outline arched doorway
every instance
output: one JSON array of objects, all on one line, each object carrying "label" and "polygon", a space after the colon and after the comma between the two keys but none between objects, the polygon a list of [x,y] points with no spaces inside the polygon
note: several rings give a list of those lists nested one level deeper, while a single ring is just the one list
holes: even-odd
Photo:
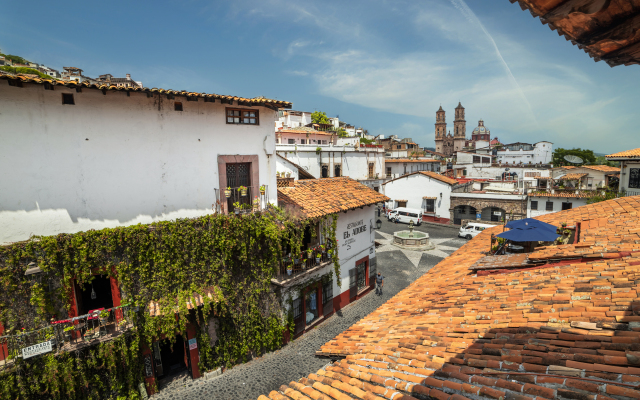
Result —
[{"label": "arched doorway", "polygon": [[486,221],[498,222],[502,221],[505,217],[506,213],[504,209],[496,207],[487,207],[482,209],[481,220]]},{"label": "arched doorway", "polygon": [[461,224],[463,219],[467,219],[476,220],[476,208],[468,205],[460,205],[455,207],[454,208],[454,224],[459,225]]}]

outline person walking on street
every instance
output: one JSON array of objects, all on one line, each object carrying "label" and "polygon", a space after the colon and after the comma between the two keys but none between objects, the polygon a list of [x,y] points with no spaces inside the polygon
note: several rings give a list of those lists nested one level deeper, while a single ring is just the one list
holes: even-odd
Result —
[{"label": "person walking on street", "polygon": [[378,272],[376,278],[376,294],[381,295],[382,295],[382,293],[384,282],[384,277],[380,274],[382,273]]}]

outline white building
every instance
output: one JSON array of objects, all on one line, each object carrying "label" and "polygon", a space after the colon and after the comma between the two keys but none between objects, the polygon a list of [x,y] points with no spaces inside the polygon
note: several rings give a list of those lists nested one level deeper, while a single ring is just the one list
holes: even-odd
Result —
[{"label": "white building", "polygon": [[640,195],[640,148],[634,149],[612,154],[606,156],[607,160],[612,161],[619,161],[621,168],[619,186],[619,191],[625,191],[627,195]]},{"label": "white building", "polygon": [[[275,137],[273,128],[278,108],[289,108],[291,103],[261,98],[250,99],[153,89],[100,90],[94,85],[72,82],[39,83],[34,79],[3,74],[0,80],[9,82],[0,85],[0,105],[3,128],[0,132],[0,170],[5,171],[0,180],[0,244],[24,240],[33,235],[51,235],[197,216],[230,209],[232,205],[221,192],[228,187],[232,188],[232,200],[244,203],[258,195],[262,204],[277,201]],[[238,186],[248,186],[248,196],[240,196]],[[264,196],[259,195],[260,185],[268,187]]]},{"label": "white building", "polygon": [[497,152],[496,161],[500,164],[507,164],[511,165],[516,164],[549,164],[552,162],[553,148],[553,143],[546,141],[542,141],[534,144],[522,143],[518,142],[516,143],[503,145]]},{"label": "white building", "polygon": [[478,154],[462,151],[458,151],[456,154],[456,166],[468,165],[478,167],[490,167],[492,163],[492,159],[491,156]]},{"label": "white building", "polygon": [[[320,219],[319,225],[312,227],[317,231],[315,237],[306,231],[303,240],[303,251],[301,255],[291,254],[272,283],[280,292],[284,301],[290,300],[295,324],[295,337],[311,329],[343,307],[365,295],[374,286],[376,269],[375,237],[374,226],[377,219],[375,204],[387,201],[387,197],[347,177],[296,181],[293,187],[283,187],[278,190],[279,205],[302,217]],[[322,233],[332,222],[331,216],[323,222],[322,218],[330,214],[337,214],[336,237],[338,246],[337,251],[340,266],[339,275],[341,283],[339,287],[332,259],[318,251],[320,245],[329,247]],[[305,249],[315,249],[310,259]],[[321,257],[320,262],[316,262],[316,255]],[[289,310],[289,304],[284,305]]]},{"label": "white building", "polygon": [[592,190],[608,186],[610,176],[618,176],[620,173],[620,168],[603,165],[583,165],[568,169],[565,174],[560,174],[554,178],[559,179],[569,174],[576,175],[584,175],[579,181],[579,189]]},{"label": "white building", "polygon": [[342,146],[330,144],[282,144],[276,144],[276,150],[279,155],[296,164],[316,178],[325,178],[347,176],[360,182],[375,190],[379,190],[380,186],[384,181],[385,161],[383,147],[376,145],[363,145],[355,147],[346,145]]},{"label": "white building", "polygon": [[586,205],[589,198],[593,196],[593,193],[590,193],[581,191],[577,193],[568,191],[554,191],[552,192],[536,192],[530,193],[527,202],[527,218],[533,218],[547,214],[570,209],[581,206]]},{"label": "white building", "polygon": [[384,194],[388,197],[387,206],[390,210],[399,207],[405,207],[423,210],[425,220],[433,221],[443,219],[447,222],[450,216],[450,197],[453,187],[458,181],[431,171],[419,171],[404,175],[386,182],[382,185]]},{"label": "white building", "polygon": [[402,158],[385,158],[385,177],[388,179],[392,179],[400,177],[407,174],[419,171],[427,171],[440,172],[440,166],[441,162],[439,160],[423,158],[414,159]]}]

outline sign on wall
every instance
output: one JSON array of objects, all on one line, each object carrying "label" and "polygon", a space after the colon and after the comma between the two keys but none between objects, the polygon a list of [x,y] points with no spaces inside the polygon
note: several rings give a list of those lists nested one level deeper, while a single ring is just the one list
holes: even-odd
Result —
[{"label": "sign on wall", "polygon": [[147,354],[144,359],[145,376],[148,378],[153,377],[153,369],[152,365],[151,354]]},{"label": "sign on wall", "polygon": [[343,233],[343,237],[344,241],[342,243],[342,247],[346,247],[346,250],[350,250],[352,246],[356,241],[356,236],[364,232],[367,232],[367,227],[362,218],[361,220],[354,222],[348,224],[346,229]]},{"label": "sign on wall", "polygon": [[195,338],[191,339],[189,339],[189,350],[193,350],[197,348],[197,339]]},{"label": "sign on wall", "polygon": [[477,219],[481,219],[481,213],[476,213],[476,217]]},{"label": "sign on wall", "polygon": [[25,359],[41,354],[47,353],[52,351],[52,344],[50,340],[46,342],[38,343],[38,344],[24,348],[22,350],[22,355],[23,359]]}]

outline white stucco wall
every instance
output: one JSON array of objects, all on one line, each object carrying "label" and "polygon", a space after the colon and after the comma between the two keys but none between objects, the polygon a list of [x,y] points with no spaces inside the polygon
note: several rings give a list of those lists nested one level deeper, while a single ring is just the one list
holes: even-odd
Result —
[{"label": "white stucco wall", "polygon": [[507,149],[497,151],[497,161],[500,163],[508,163],[510,164],[517,163],[530,164],[528,163],[536,164],[540,163],[545,164],[552,163],[553,145],[551,142],[541,141],[533,145],[533,150],[522,150],[512,151]]},{"label": "white stucco wall", "polygon": [[621,171],[619,189],[620,191],[624,190],[628,192],[628,195],[640,195],[640,188],[636,188],[630,187],[630,179],[631,169],[640,168],[640,160],[626,160],[621,162]]},{"label": "white stucco wall", "polygon": [[[397,178],[401,176],[412,172],[421,171],[429,171],[440,172],[440,162],[421,162],[417,161],[405,162],[396,162],[392,159],[385,159],[385,176],[388,178]],[[390,166],[391,170],[391,175],[387,174],[386,171]]]},{"label": "white stucco wall", "polygon": [[377,172],[381,180],[383,178],[385,162],[384,154],[381,149],[369,150],[362,148],[357,151],[352,147],[324,146],[320,146],[323,151],[319,154],[316,153],[316,147],[290,146],[277,145],[277,150],[279,154],[297,164],[319,179],[322,176],[321,171],[321,164],[329,164],[329,177],[334,177],[335,164],[341,164],[341,176],[347,176],[357,180],[365,180],[369,179],[368,172],[368,165],[370,162],[374,163],[374,177]]},{"label": "white stucco wall", "polygon": [[[536,197],[529,197],[527,203],[527,217],[531,218],[560,211],[562,211],[562,202],[568,202],[572,203],[572,209],[581,206],[588,204],[585,198],[576,198]],[[546,205],[547,201],[553,202],[553,211],[546,211]],[[531,210],[531,201],[538,201],[537,210]]]},{"label": "white stucco wall", "polygon": [[276,169],[279,174],[285,173],[285,177],[288,172],[291,175],[289,176],[295,179],[293,180],[299,180],[299,172],[297,167],[287,160],[280,157],[276,157],[276,162],[277,166]]},{"label": "white stucco wall", "polygon": [[[415,174],[390,181],[383,185],[383,193],[392,200],[386,204],[393,209],[397,204],[394,200],[407,200],[407,207],[425,210],[425,201],[422,197],[437,197],[435,204],[435,216],[442,218],[449,218],[450,198],[452,186],[448,184],[421,174]],[[442,192],[442,197],[439,196]]]},{"label": "white stucco wall", "polygon": [[[80,94],[73,89],[55,86],[55,90],[45,90],[42,85],[28,84],[23,88],[0,85],[0,168],[3,172],[0,184],[0,243],[24,240],[31,235],[49,235],[187,217],[195,217],[210,213],[215,202],[214,189],[219,189],[218,155],[259,155],[259,180],[252,185],[268,184],[270,202],[276,203],[277,199],[274,122],[277,112],[261,107],[255,107],[260,113],[260,126],[226,125],[224,104],[187,101],[182,96],[170,101],[165,96],[157,94],[148,99],[146,93],[105,92],[84,88]],[[73,93],[75,105],[62,105],[61,93]],[[184,112],[174,111],[174,101],[182,102]]]}]

